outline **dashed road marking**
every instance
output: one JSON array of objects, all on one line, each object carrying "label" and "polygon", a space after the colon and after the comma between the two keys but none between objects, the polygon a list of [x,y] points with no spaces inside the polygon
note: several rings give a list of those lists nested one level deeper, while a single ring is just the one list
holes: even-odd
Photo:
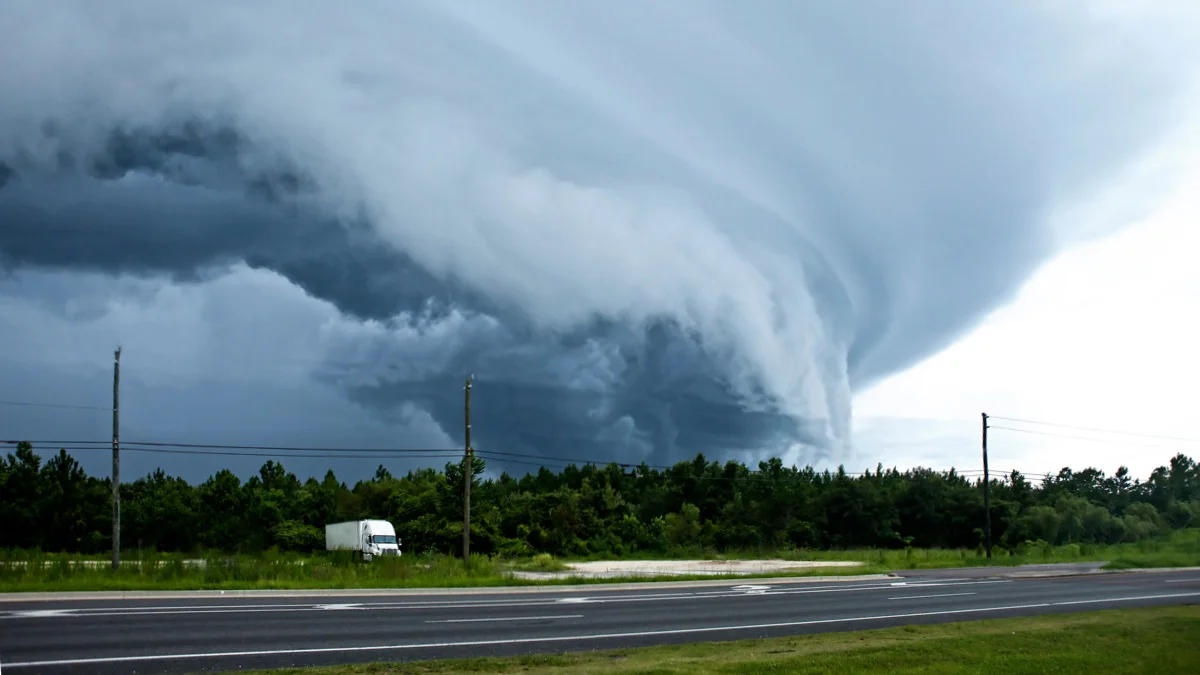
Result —
[{"label": "dashed road marking", "polygon": [[474,618],[437,620],[428,620],[424,622],[427,624],[475,623],[496,622],[530,621],[547,620],[570,619],[583,618],[583,615],[577,614],[572,615],[538,616],[516,617]]},{"label": "dashed road marking", "polygon": [[26,610],[13,612],[13,615],[19,617],[30,617],[43,618],[50,617],[73,616],[73,610],[67,609],[50,609],[48,610]]},{"label": "dashed road marking", "polygon": [[967,608],[935,611],[825,618],[769,623],[721,625],[671,629],[496,639],[336,646],[292,649],[273,649],[215,652],[168,653],[29,661],[4,664],[10,668],[25,668],[76,665],[232,658],[243,659],[262,656],[399,651],[510,645],[549,644],[566,642],[603,641],[653,637],[753,631],[808,626],[874,622],[938,616],[951,616],[994,613],[1065,606],[1108,604],[1164,599],[1175,599],[1200,597],[1200,592],[1100,598],[1065,602],[1049,602]]},{"label": "dashed road marking", "polygon": [[909,600],[931,598],[939,598],[977,595],[973,592],[965,592],[963,593],[957,593],[935,594],[908,596],[889,597],[888,600]]}]

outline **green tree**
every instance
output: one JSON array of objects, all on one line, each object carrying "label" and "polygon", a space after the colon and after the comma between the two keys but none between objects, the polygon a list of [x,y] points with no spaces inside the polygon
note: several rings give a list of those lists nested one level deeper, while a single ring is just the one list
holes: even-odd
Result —
[{"label": "green tree", "polygon": [[681,549],[698,547],[702,544],[701,537],[702,530],[699,508],[691,503],[685,503],[680,507],[680,512],[668,514],[664,520],[664,533],[670,546]]},{"label": "green tree", "polygon": [[[899,547],[910,545],[974,549],[982,543],[982,484],[952,471],[883,469],[854,474],[785,466],[778,457],[758,463],[754,469],[737,462],[718,463],[699,455],[669,467],[571,466],[557,472],[545,468],[522,476],[486,477],[487,464],[477,455],[472,464],[472,550],[483,554],[530,555],[537,553],[604,557],[700,549],[782,549],[802,547]],[[398,477],[381,464],[370,479],[347,486],[331,471],[302,482],[274,459],[243,483],[232,471],[220,470],[197,486],[159,469],[122,486],[123,545],[140,545],[171,551],[202,549],[253,551],[271,547],[301,551],[321,548],[325,523],[379,517],[394,523],[408,553],[458,553],[462,544],[462,463],[412,470]],[[994,540],[1012,547],[1038,541],[1057,544],[1137,541],[1200,523],[1197,464],[1180,454],[1140,483],[1122,466],[1111,478],[1095,468],[1064,468],[1037,485],[1016,472],[990,482]],[[110,487],[106,479],[88,476],[70,454],[60,451],[43,463],[30,444],[22,443],[0,461],[0,546],[99,553],[110,545]]]}]

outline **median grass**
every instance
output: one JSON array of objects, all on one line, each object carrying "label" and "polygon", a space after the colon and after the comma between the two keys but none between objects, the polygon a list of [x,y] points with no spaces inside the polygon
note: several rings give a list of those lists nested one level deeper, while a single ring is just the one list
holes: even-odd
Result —
[{"label": "median grass", "polygon": [[1194,673],[1200,660],[1200,606],[1108,611],[1018,619],[993,620],[783,638],[555,655],[386,664],[382,663],[318,668],[253,671],[257,675],[455,675],[470,673],[520,673],[524,675],[625,675],[633,673],[663,675],[755,675],[773,673],[915,674],[1002,673],[1009,675],[1056,673]]}]

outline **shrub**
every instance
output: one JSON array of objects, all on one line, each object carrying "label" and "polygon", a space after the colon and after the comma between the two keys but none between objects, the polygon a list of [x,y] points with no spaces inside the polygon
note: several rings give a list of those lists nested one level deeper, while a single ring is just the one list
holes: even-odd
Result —
[{"label": "shrub", "polygon": [[535,569],[543,571],[557,571],[562,569],[566,566],[556,560],[553,555],[546,553],[541,553],[533,557],[531,566]]}]

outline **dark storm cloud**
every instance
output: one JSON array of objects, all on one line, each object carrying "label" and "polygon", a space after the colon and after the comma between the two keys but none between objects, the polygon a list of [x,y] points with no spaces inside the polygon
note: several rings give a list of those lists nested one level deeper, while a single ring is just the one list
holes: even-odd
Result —
[{"label": "dark storm cloud", "polygon": [[[1123,25],[1033,3],[884,3],[863,7],[778,3],[741,7],[724,2],[530,3],[522,11],[492,3],[390,2],[337,9],[326,3],[39,3],[15,1],[0,7],[0,89],[16,93],[0,105],[0,253],[21,311],[87,322],[94,337],[131,331],[171,333],[172,310],[204,327],[195,340],[247,351],[241,368],[267,373],[276,354],[264,334],[235,328],[282,303],[296,307],[268,328],[295,345],[307,387],[333,388],[377,416],[416,406],[453,435],[460,424],[462,377],[477,375],[477,445],[558,456],[666,461],[683,453],[792,452],[801,461],[839,452],[848,441],[851,391],[931,354],[1006,299],[1054,249],[1046,214],[1103,186],[1169,122],[1177,73]],[[96,300],[88,314],[61,296],[74,271],[131,278],[192,285],[172,305],[158,296],[125,321],[124,307]],[[307,424],[285,408],[229,428]],[[150,373],[171,371],[167,357],[144,364]],[[22,359],[40,358],[36,340]]]},{"label": "dark storm cloud", "polygon": [[307,180],[285,165],[254,173],[245,172],[238,160],[248,151],[234,131],[189,121],[169,129],[115,130],[95,153],[75,157],[67,148],[57,153],[54,171],[39,170],[35,163],[24,174],[11,170],[12,184],[0,191],[0,216],[6,225],[0,232],[0,250],[13,267],[28,265],[193,279],[198,272],[240,261],[282,272],[317,297],[334,301],[344,310],[359,317],[382,318],[421,307],[432,298],[444,304],[466,301],[470,294],[425,273],[401,252],[385,247],[362,220],[341,221],[305,203]]}]

